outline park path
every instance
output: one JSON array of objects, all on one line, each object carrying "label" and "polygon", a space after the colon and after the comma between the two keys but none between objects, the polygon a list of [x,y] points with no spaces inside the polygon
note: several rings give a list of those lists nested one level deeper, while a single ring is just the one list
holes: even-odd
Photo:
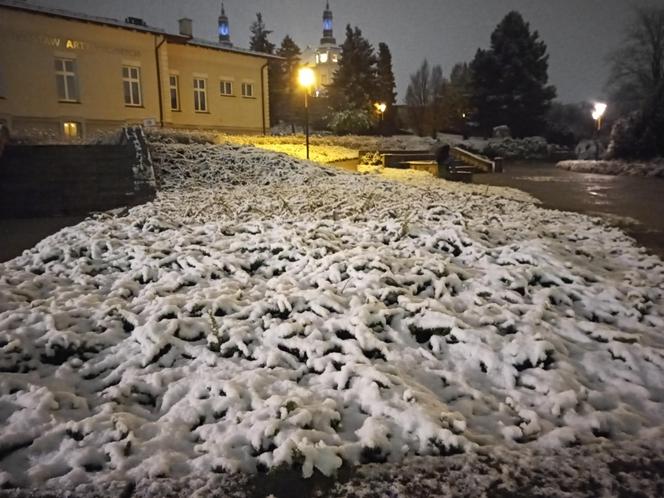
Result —
[{"label": "park path", "polygon": [[477,184],[512,187],[526,192],[541,200],[542,207],[601,216],[622,228],[650,251],[664,260],[664,179],[657,178],[607,175],[573,172],[561,169],[550,163],[517,162],[506,164],[504,173],[475,175],[473,181]]}]

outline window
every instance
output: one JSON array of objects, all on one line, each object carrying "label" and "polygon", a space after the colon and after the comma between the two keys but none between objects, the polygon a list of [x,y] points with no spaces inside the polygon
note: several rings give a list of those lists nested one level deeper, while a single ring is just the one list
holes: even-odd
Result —
[{"label": "window", "polygon": [[124,98],[124,102],[126,106],[141,106],[142,104],[140,78],[140,68],[132,66],[123,66],[122,69],[123,82]]},{"label": "window", "polygon": [[220,94],[226,96],[232,96],[233,94],[233,85],[232,81],[223,81],[223,79],[220,83]]},{"label": "window", "polygon": [[327,63],[328,59],[328,53],[326,52],[320,54],[320,63]]},{"label": "window", "polygon": [[207,112],[208,108],[207,103],[207,99],[206,80],[201,78],[194,78],[193,82],[194,90],[194,110],[197,112]]},{"label": "window", "polygon": [[56,83],[57,87],[58,99],[63,102],[78,102],[79,100],[78,84],[77,80],[76,71],[75,60],[71,59],[57,58],[55,61]]},{"label": "window", "polygon": [[179,83],[179,79],[178,75],[169,75],[170,100],[170,104],[171,110],[180,111]]},{"label": "window", "polygon": [[242,96],[245,97],[253,97],[254,95],[254,85],[251,83],[242,83]]},{"label": "window", "polygon": [[66,138],[72,139],[76,138],[80,138],[81,134],[81,127],[80,123],[76,122],[63,122],[63,133]]}]

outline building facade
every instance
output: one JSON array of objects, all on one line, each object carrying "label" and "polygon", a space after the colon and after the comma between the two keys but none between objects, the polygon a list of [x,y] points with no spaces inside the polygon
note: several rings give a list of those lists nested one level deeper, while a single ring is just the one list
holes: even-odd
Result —
[{"label": "building facade", "polygon": [[234,48],[230,42],[228,18],[223,11],[219,19],[219,43],[194,38],[191,19],[180,19],[180,33],[173,34],[148,26],[140,19],[131,18],[121,21],[44,8],[16,1],[0,0],[0,123],[7,125],[13,135],[26,135],[57,139],[89,137],[127,124],[187,128],[214,129],[231,133],[265,133],[270,127],[267,64],[272,56]]},{"label": "building facade", "polygon": [[316,90],[320,93],[324,93],[326,85],[331,84],[341,56],[341,47],[338,46],[333,32],[333,14],[327,1],[323,15],[323,35],[317,48],[307,47],[304,51],[302,57],[303,63],[313,68],[316,75]]}]

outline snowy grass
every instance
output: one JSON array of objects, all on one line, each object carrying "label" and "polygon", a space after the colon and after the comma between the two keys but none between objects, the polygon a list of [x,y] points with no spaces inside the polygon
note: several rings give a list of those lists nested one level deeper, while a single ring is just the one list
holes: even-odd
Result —
[{"label": "snowy grass", "polygon": [[557,163],[557,167],[571,171],[585,173],[595,173],[611,175],[642,176],[659,177],[664,178],[664,158],[651,161],[632,161],[610,160],[584,160],[562,161]]},{"label": "snowy grass", "polygon": [[131,209],[125,217],[102,216],[58,232],[0,269],[0,485],[59,488],[118,480],[187,476],[234,471],[251,472],[295,468],[307,477],[316,471],[333,476],[343,463],[396,462],[414,455],[446,455],[484,448],[543,449],[651,437],[664,423],[664,266],[618,230],[586,216],[541,209],[526,199],[506,199],[507,190],[456,185],[429,177],[402,182],[371,175],[351,174],[246,146],[155,144],[153,151],[162,190],[154,202]]}]

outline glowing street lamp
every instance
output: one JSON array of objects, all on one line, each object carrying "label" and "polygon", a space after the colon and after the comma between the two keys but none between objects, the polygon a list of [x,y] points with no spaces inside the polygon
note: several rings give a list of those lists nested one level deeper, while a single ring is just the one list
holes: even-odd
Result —
[{"label": "glowing street lamp", "polygon": [[304,88],[305,98],[305,125],[306,147],[306,158],[309,159],[309,114],[308,97],[310,90],[315,85],[315,75],[313,70],[308,67],[303,67],[299,69],[298,76],[298,83]]},{"label": "glowing street lamp", "polygon": [[607,108],[607,104],[598,102],[594,104],[594,108],[591,114],[593,119],[597,122],[597,131],[599,132],[601,128],[602,118]]},{"label": "glowing street lamp", "polygon": [[373,105],[376,109],[380,116],[379,126],[382,131],[382,129],[383,117],[386,110],[387,106],[384,102],[380,102],[379,104],[378,102]]}]

